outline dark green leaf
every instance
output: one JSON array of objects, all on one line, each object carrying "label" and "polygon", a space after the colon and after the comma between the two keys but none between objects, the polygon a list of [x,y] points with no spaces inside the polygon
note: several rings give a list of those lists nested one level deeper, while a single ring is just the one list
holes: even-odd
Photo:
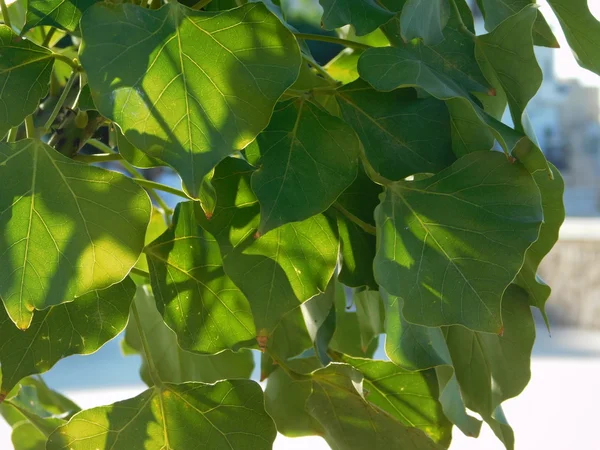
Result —
[{"label": "dark green leaf", "polygon": [[366,352],[373,340],[377,338],[380,334],[384,332],[384,326],[385,314],[381,300],[378,291],[366,290],[355,290],[353,296],[353,301],[356,306],[356,313],[360,332],[362,352]]},{"label": "dark green leaf", "polygon": [[378,92],[361,80],[337,90],[337,95],[344,119],[355,128],[361,140],[370,164],[376,172],[391,180],[399,180],[416,173],[426,172],[434,173],[447,167],[455,160],[449,137],[450,123],[449,116],[444,102],[434,99],[418,99],[414,89],[401,89],[386,93]]},{"label": "dark green leaf", "polygon": [[150,217],[151,204],[146,193],[127,177],[118,173],[75,162],[39,141],[23,140],[12,144],[0,144],[0,177],[5,187],[0,198],[0,228],[2,235],[0,242],[0,266],[4,269],[0,277],[0,295],[11,319],[22,329],[28,328],[33,316],[33,311],[66,302],[91,291],[104,288],[124,279],[139,257],[144,244],[144,236]]},{"label": "dark green leaf", "polygon": [[322,19],[322,23],[325,28],[329,30],[342,27],[348,24],[353,25],[358,36],[365,35],[375,30],[392,18],[395,14],[381,6],[377,0],[319,0],[324,12]]},{"label": "dark green leaf", "polygon": [[438,44],[444,40],[444,36],[443,31],[450,17],[451,13],[450,6],[447,0],[407,0],[403,8],[400,19],[400,23],[404,40],[409,41],[415,38],[422,38],[427,45],[433,45]]},{"label": "dark green leaf", "polygon": [[276,435],[275,425],[264,409],[264,402],[261,388],[257,383],[247,380],[219,381],[213,385],[191,382],[183,384],[165,384],[160,388],[151,388],[136,397],[107,406],[103,406],[83,411],[75,415],[67,424],[60,427],[50,436],[46,450],[81,450],[93,448],[109,448],[113,450],[130,450],[142,444],[146,448],[160,448],[185,449],[191,446],[216,450],[271,449]]},{"label": "dark green leaf", "polygon": [[[103,115],[117,123],[127,138],[135,147],[175,168],[183,179],[185,188],[192,197],[197,197],[204,177],[224,157],[247,146],[267,125],[276,101],[297,78],[300,67],[300,54],[294,37],[262,3],[252,3],[236,9],[218,13],[191,10],[174,1],[156,11],[129,4],[115,5],[100,3],[88,9],[81,20],[84,45],[81,50],[81,61],[87,72],[94,101]],[[123,46],[122,38],[125,34],[131,45]]]},{"label": "dark green leaf", "polygon": [[0,25],[0,84],[2,88],[0,92],[0,140],[13,127],[22,123],[25,118],[36,110],[41,99],[47,94],[54,60],[50,51],[27,40],[22,39],[13,33],[8,26]]},{"label": "dark green leaf", "polygon": [[445,343],[442,329],[437,327],[425,327],[409,323],[404,318],[402,313],[404,302],[401,298],[392,296],[381,288],[381,296],[386,307],[386,319],[385,323],[386,341],[385,350],[388,357],[396,364],[408,370],[422,370],[444,365],[451,365],[451,359]]},{"label": "dark green leaf", "polygon": [[[492,31],[507,18],[518,13],[527,6],[536,3],[536,0],[481,0],[485,17],[485,26],[488,31]],[[533,29],[533,37],[535,45],[558,48],[559,44],[550,27],[541,13],[538,13]]]},{"label": "dark green leaf", "polygon": [[36,314],[28,329],[24,331],[18,330],[3,309],[0,312],[0,355],[2,378],[1,395],[8,393],[21,379],[29,375],[47,371],[59,360],[73,354],[89,354],[94,352],[107,342],[117,336],[124,328],[127,322],[129,306],[135,291],[135,284],[127,277],[123,282],[114,285],[106,289],[90,292],[72,302],[51,307]]},{"label": "dark green leaf", "polygon": [[334,363],[313,373],[312,391],[306,403],[307,410],[321,425],[325,431],[325,438],[333,448],[353,449],[362,450],[366,448],[409,448],[417,450],[445,448],[431,441],[420,429],[405,426],[397,417],[365,400],[363,389],[363,375],[351,366],[344,364]]},{"label": "dark green leaf", "polygon": [[559,20],[568,42],[578,62],[581,66],[600,75],[600,23],[590,11],[587,0],[547,0]]},{"label": "dark green leaf", "polygon": [[[254,365],[252,353],[247,349],[238,353],[225,351],[215,355],[201,355],[185,351],[179,347],[176,335],[164,322],[156,307],[154,298],[146,287],[138,287],[134,301],[139,315],[143,335],[145,335],[153,365],[157,371],[160,379],[165,382],[176,383],[195,381],[210,383],[229,378],[250,378]],[[141,355],[144,363],[141,369],[141,377],[148,386],[153,385],[142,343],[142,335],[138,329],[138,325],[133,318],[127,326],[125,337],[124,346],[129,353],[133,350]]]},{"label": "dark green leaf", "polygon": [[254,169],[241,159],[229,158],[217,167],[212,183],[216,190],[218,201],[214,214],[209,222],[203,215],[198,215],[201,223],[218,241],[222,253],[225,272],[248,298],[251,306],[258,336],[269,337],[284,315],[315,295],[324,292],[333,274],[338,259],[339,245],[335,227],[324,215],[317,215],[301,222],[287,224],[259,238],[256,234],[259,221],[259,208],[257,200],[250,188],[250,178]]},{"label": "dark green leaf", "polygon": [[525,142],[517,152],[517,157],[532,174],[541,192],[544,221],[540,230],[540,235],[538,239],[527,251],[524,264],[516,279],[515,283],[527,292],[532,305],[540,308],[549,329],[549,322],[545,312],[545,304],[550,296],[551,290],[537,274],[538,268],[543,258],[547,255],[558,240],[560,228],[565,218],[565,207],[563,202],[564,182],[558,170],[551,164],[550,165],[553,177],[551,178],[547,170],[548,163],[540,149],[529,142]]},{"label": "dark green leaf", "polygon": [[23,33],[35,27],[46,25],[69,31],[75,31],[79,25],[79,21],[83,12],[99,0],[28,0],[27,12],[25,25],[23,29]]},{"label": "dark green leaf", "polygon": [[301,221],[326,210],[336,199],[356,178],[359,150],[359,141],[351,127],[338,118],[328,114],[309,102],[301,99],[283,104],[276,110],[268,127],[258,138],[258,145],[252,145],[245,151],[249,161],[259,169],[252,175],[252,186],[261,206],[261,217],[258,233],[262,235],[287,223]]},{"label": "dark green leaf", "polygon": [[[378,338],[374,338],[369,346],[365,348],[362,343],[364,339],[361,333],[360,328],[358,315],[355,308],[352,308],[351,290],[338,283],[336,289],[335,307],[336,313],[336,327],[334,335],[330,345],[331,349],[347,355],[359,357],[371,357],[377,348]],[[347,292],[349,296],[347,300]]]},{"label": "dark green leaf", "polygon": [[460,324],[474,330],[498,333],[502,330],[501,301],[504,291],[516,276],[523,263],[526,250],[537,240],[543,217],[539,191],[531,175],[518,163],[512,164],[499,152],[476,152],[463,157],[449,168],[428,179],[412,182],[398,182],[390,185],[376,213],[378,237],[378,250],[375,262],[375,276],[382,287],[388,292],[405,300],[403,312],[406,319],[412,323],[433,326]]},{"label": "dark green leaf", "polygon": [[225,274],[218,244],[212,235],[196,224],[194,202],[184,202],[177,205],[172,226],[157,239],[146,247],[145,251],[148,261],[153,291],[156,297],[158,308],[169,327],[177,333],[179,343],[184,349],[205,353],[214,353],[227,349],[237,348],[241,343],[252,340],[257,337],[248,300]]},{"label": "dark green leaf", "polygon": [[477,59],[485,61],[494,70],[496,77],[507,97],[509,106],[515,127],[519,132],[525,132],[522,123],[526,106],[538,90],[542,82],[543,76],[535,56],[532,38],[532,28],[538,13],[535,7],[531,6],[524,9],[519,13],[508,18],[498,26],[489,34],[477,37],[476,44],[476,51]]}]

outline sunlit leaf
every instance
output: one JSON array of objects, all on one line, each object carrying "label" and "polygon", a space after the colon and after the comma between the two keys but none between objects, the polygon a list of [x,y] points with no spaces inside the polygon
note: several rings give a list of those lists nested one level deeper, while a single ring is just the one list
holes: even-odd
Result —
[{"label": "sunlit leaf", "polygon": [[543,218],[539,191],[532,177],[522,165],[509,163],[505,156],[497,152],[476,152],[463,157],[449,168],[428,179],[412,182],[398,182],[390,185],[376,213],[378,237],[378,250],[375,262],[375,277],[386,291],[405,300],[403,312],[409,322],[430,326],[460,324],[473,330],[500,333],[503,323],[500,306],[503,293],[518,273],[523,263],[526,251],[537,239]]},{"label": "sunlit leaf", "polygon": [[0,277],[0,294],[10,318],[22,329],[28,328],[33,316],[33,311],[66,302],[93,290],[105,288],[123,279],[137,260],[144,244],[144,235],[150,216],[150,202],[146,193],[132,181],[119,173],[75,162],[37,140],[23,140],[13,144],[0,144],[0,176],[5,187],[0,198],[0,228],[2,235],[0,242],[0,264],[4,269]]},{"label": "sunlit leaf", "polygon": [[307,410],[321,425],[325,431],[325,438],[333,448],[355,449],[376,448],[410,448],[415,450],[444,448],[430,439],[419,429],[406,426],[394,413],[374,406],[364,398],[362,374],[350,365],[335,363],[312,373],[312,391],[306,403]]},{"label": "sunlit leaf", "polygon": [[[176,2],[172,2],[156,11],[129,4],[119,5],[100,3],[88,9],[81,20],[83,39],[81,61],[87,72],[94,101],[101,113],[118,124],[129,141],[138,149],[169,164],[181,175],[186,189],[192,197],[197,197],[203,179],[219,161],[235,150],[243,150],[267,125],[277,100],[296,79],[300,68],[300,54],[294,37],[262,3],[254,3],[221,13],[190,10]],[[122,35],[127,35],[130,45],[123,46]]]},{"label": "sunlit leaf", "polygon": [[254,170],[248,163],[240,159],[229,158],[217,167],[212,183],[216,190],[218,201],[214,214],[209,221],[199,216],[201,224],[219,241],[225,272],[249,299],[258,335],[269,336],[285,314],[295,309],[303,302],[325,290],[333,274],[337,261],[339,246],[335,223],[323,215],[317,215],[301,222],[290,223],[259,237],[255,234],[259,223],[259,204],[250,187],[250,178]]},{"label": "sunlit leaf", "polygon": [[150,271],[152,285],[158,308],[168,325],[177,333],[179,342],[184,349],[205,353],[215,353],[225,349],[236,348],[240,343],[255,339],[256,334],[248,301],[244,295],[225,274],[218,244],[212,235],[196,224],[194,202],[184,202],[177,205],[172,226],[145,249]]},{"label": "sunlit leaf", "polygon": [[252,145],[246,151],[247,159],[259,169],[252,176],[252,186],[261,206],[260,235],[287,223],[301,221],[326,210],[336,199],[355,180],[358,166],[359,141],[351,127],[338,118],[327,114],[311,103],[301,99],[284,104],[277,108],[269,126],[258,138],[258,145]]},{"label": "sunlit leaf", "polygon": [[73,354],[89,354],[94,352],[107,342],[117,336],[124,328],[127,322],[128,312],[135,290],[135,284],[128,278],[121,282],[103,290],[93,291],[69,303],[53,306],[48,309],[36,313],[28,329],[24,331],[17,329],[4,310],[0,311],[0,365],[2,385],[0,395],[6,394],[23,378],[32,374],[42,373],[48,370],[59,360]]},{"label": "sunlit leaf", "polygon": [[50,51],[18,36],[6,25],[0,25],[0,87],[0,126],[0,138],[4,137],[11,127],[19,125],[27,116],[35,111],[40,101],[47,93],[54,59]]},{"label": "sunlit leaf", "polygon": [[183,449],[193,446],[218,450],[271,449],[276,435],[275,425],[264,409],[264,402],[261,388],[257,383],[247,380],[229,380],[210,385],[193,382],[178,384],[165,383],[160,387],[151,388],[134,398],[122,401],[109,406],[103,406],[83,411],[75,415],[67,424],[60,427],[50,436],[46,450],[81,450],[93,448],[110,448],[114,450],[130,450],[134,448],[154,449],[163,448]]}]

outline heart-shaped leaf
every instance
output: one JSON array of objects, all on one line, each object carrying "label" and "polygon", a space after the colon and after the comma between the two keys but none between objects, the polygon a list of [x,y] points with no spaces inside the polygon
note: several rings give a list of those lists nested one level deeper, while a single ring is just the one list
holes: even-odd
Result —
[{"label": "heart-shaped leaf", "polygon": [[4,268],[0,278],[0,296],[11,319],[22,329],[28,328],[33,316],[33,311],[66,302],[93,290],[102,289],[122,280],[136,263],[144,244],[144,236],[150,217],[151,204],[146,193],[127,177],[119,173],[75,162],[38,140],[24,140],[11,144],[0,144],[0,175],[5,187],[0,200],[0,266]]},{"label": "heart-shaped leaf", "polygon": [[430,326],[460,324],[473,330],[500,333],[502,329],[501,301],[504,291],[513,280],[523,264],[526,250],[537,240],[543,216],[539,191],[530,173],[521,164],[512,164],[499,152],[476,152],[463,157],[449,168],[428,179],[412,182],[398,182],[390,185],[376,213],[378,237],[378,249],[375,261],[375,275],[378,282],[386,291],[405,300],[403,314],[409,322]]},{"label": "heart-shaped leaf", "polygon": [[249,162],[259,168],[252,176],[252,186],[261,206],[261,217],[259,233],[264,234],[271,230],[287,223],[301,221],[326,210],[336,199],[356,178],[360,143],[351,127],[338,118],[330,115],[311,103],[302,99],[282,104],[276,111],[268,127],[258,138],[258,145],[252,145],[245,151]]},{"label": "heart-shaped leaf", "polygon": [[[268,124],[276,101],[297,78],[301,62],[299,50],[293,35],[262,3],[253,3],[224,12],[194,11],[174,1],[156,11],[129,4],[115,5],[100,3],[88,9],[81,20],[83,39],[80,59],[87,72],[94,101],[101,113],[118,124],[129,141],[138,149],[171,165],[181,175],[187,192],[194,198],[198,197],[203,178],[224,157],[247,146]],[[125,33],[131,45],[123,46],[122,37]]]},{"label": "heart-shaped leaf", "polygon": [[270,449],[276,436],[276,429],[272,420],[265,411],[262,390],[258,384],[249,380],[224,380],[211,385],[193,382],[181,384],[165,384],[160,388],[151,388],[136,397],[107,406],[98,407],[78,413],[66,424],[58,428],[50,437],[46,446],[47,450],[82,450],[92,448],[110,448],[114,450],[130,450],[142,443],[146,448],[184,449],[193,446],[215,450]]},{"label": "heart-shaped leaf", "polygon": [[153,290],[157,300],[157,306],[169,326],[177,333],[179,343],[184,349],[210,354],[231,348],[235,348],[243,342],[253,340],[256,336],[252,315],[248,301],[244,295],[225,274],[218,244],[212,235],[196,224],[194,202],[184,202],[177,205],[172,226],[153,242],[146,247],[145,252],[148,260]]}]

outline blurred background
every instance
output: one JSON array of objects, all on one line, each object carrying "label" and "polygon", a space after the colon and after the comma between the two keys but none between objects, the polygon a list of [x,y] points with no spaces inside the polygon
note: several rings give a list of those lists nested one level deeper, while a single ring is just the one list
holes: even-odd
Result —
[{"label": "blurred background", "polygon": [[[537,339],[533,354],[531,383],[522,395],[504,404],[504,411],[515,432],[517,450],[565,450],[570,449],[591,450],[600,448],[600,440],[596,437],[597,405],[600,399],[600,77],[579,67],[569,49],[556,18],[544,0],[538,0],[541,10],[550,24],[562,49],[536,48],[539,63],[544,73],[544,83],[527,110],[545,155],[560,169],[566,182],[565,201],[567,216],[558,244],[542,265],[541,275],[554,290],[548,305],[551,329],[547,329],[538,311],[534,312],[537,322]],[[42,377],[49,386],[66,394],[83,408],[107,404],[134,396],[146,389],[138,375],[140,360],[138,356],[123,356],[119,347],[122,337],[118,337],[89,357],[73,356],[61,361]],[[322,11],[317,0],[284,0],[286,19],[302,32],[325,33],[319,26]],[[503,446],[484,425],[481,437],[475,440],[465,437],[456,429],[451,450],[501,450]],[[288,439],[278,436],[275,449],[328,449],[321,438]],[[342,50],[339,46],[311,41],[311,49],[316,60],[324,64]],[[152,178],[159,182],[180,186],[180,180],[167,169],[153,169]],[[0,420],[0,449],[11,449],[10,428]],[[600,0],[588,0],[592,12],[600,21]],[[478,34],[486,33],[481,16],[476,16]],[[375,358],[386,359],[381,340]],[[167,202],[173,206],[178,198],[165,195]]]}]

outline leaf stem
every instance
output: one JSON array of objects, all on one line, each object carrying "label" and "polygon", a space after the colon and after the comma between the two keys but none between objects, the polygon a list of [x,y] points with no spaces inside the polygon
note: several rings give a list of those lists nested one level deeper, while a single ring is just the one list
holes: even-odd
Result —
[{"label": "leaf stem", "polygon": [[336,209],[342,214],[349,220],[357,225],[361,228],[366,232],[373,235],[376,235],[376,227],[373,226],[365,222],[350,212],[345,208],[338,202],[336,202],[332,205]]},{"label": "leaf stem", "polygon": [[48,132],[65,103],[69,93],[77,77],[77,72],[74,71],[69,78],[52,112],[49,117],[44,126],[44,134]]},{"label": "leaf stem", "polygon": [[33,138],[37,137],[34,123],[33,119],[33,115],[28,115],[25,120],[25,126],[26,134],[27,138]]},{"label": "leaf stem", "polygon": [[42,43],[42,46],[47,47],[49,47],[50,42],[56,32],[56,28],[52,27],[48,32],[45,37]]},{"label": "leaf stem", "polygon": [[360,43],[344,39],[331,36],[322,35],[305,33],[294,33],[297,39],[313,40],[318,41],[332,43],[355,49],[364,50],[369,49],[374,47],[367,44]]},{"label": "leaf stem", "polygon": [[193,9],[198,10],[203,8],[209,4],[213,0],[201,0],[199,1],[190,8]]},{"label": "leaf stem", "polygon": [[133,267],[130,272],[130,273],[150,279],[150,274],[147,272],[143,270],[136,267]]},{"label": "leaf stem", "polygon": [[72,159],[78,161],[86,163],[96,163],[114,161],[118,161],[122,160],[122,155],[115,153],[103,153],[101,154],[93,154],[89,155],[83,154],[77,154],[72,157]]},{"label": "leaf stem", "polygon": [[160,387],[164,386],[155,365],[150,350],[149,344],[146,337],[142,327],[142,324],[136,304],[135,297],[131,305],[131,311],[135,322],[137,327],[146,361],[148,366],[150,377],[156,386]]},{"label": "leaf stem", "polygon": [[59,53],[52,53],[52,55],[51,55],[54,59],[59,60],[67,64],[76,72],[82,71],[82,68],[80,64],[76,61],[66,56]]},{"label": "leaf stem", "polygon": [[145,179],[134,178],[134,181],[143,187],[148,188],[160,190],[183,198],[189,200],[190,200],[190,197],[182,191],[178,189],[159,183]]},{"label": "leaf stem", "polygon": [[8,8],[5,2],[5,0],[0,0],[0,8],[1,10],[4,23],[6,25],[12,29],[12,25],[11,22]]},{"label": "leaf stem", "polygon": [[[89,139],[87,143],[106,153],[103,154],[111,154],[117,157],[113,160],[119,161],[122,166],[127,170],[136,182],[141,185],[144,181],[148,181],[138,169],[124,159],[109,146],[95,139]],[[163,210],[167,223],[170,223],[169,215],[173,212],[159,195],[155,192],[154,188],[151,188],[144,186],[150,196],[160,207]]]}]

